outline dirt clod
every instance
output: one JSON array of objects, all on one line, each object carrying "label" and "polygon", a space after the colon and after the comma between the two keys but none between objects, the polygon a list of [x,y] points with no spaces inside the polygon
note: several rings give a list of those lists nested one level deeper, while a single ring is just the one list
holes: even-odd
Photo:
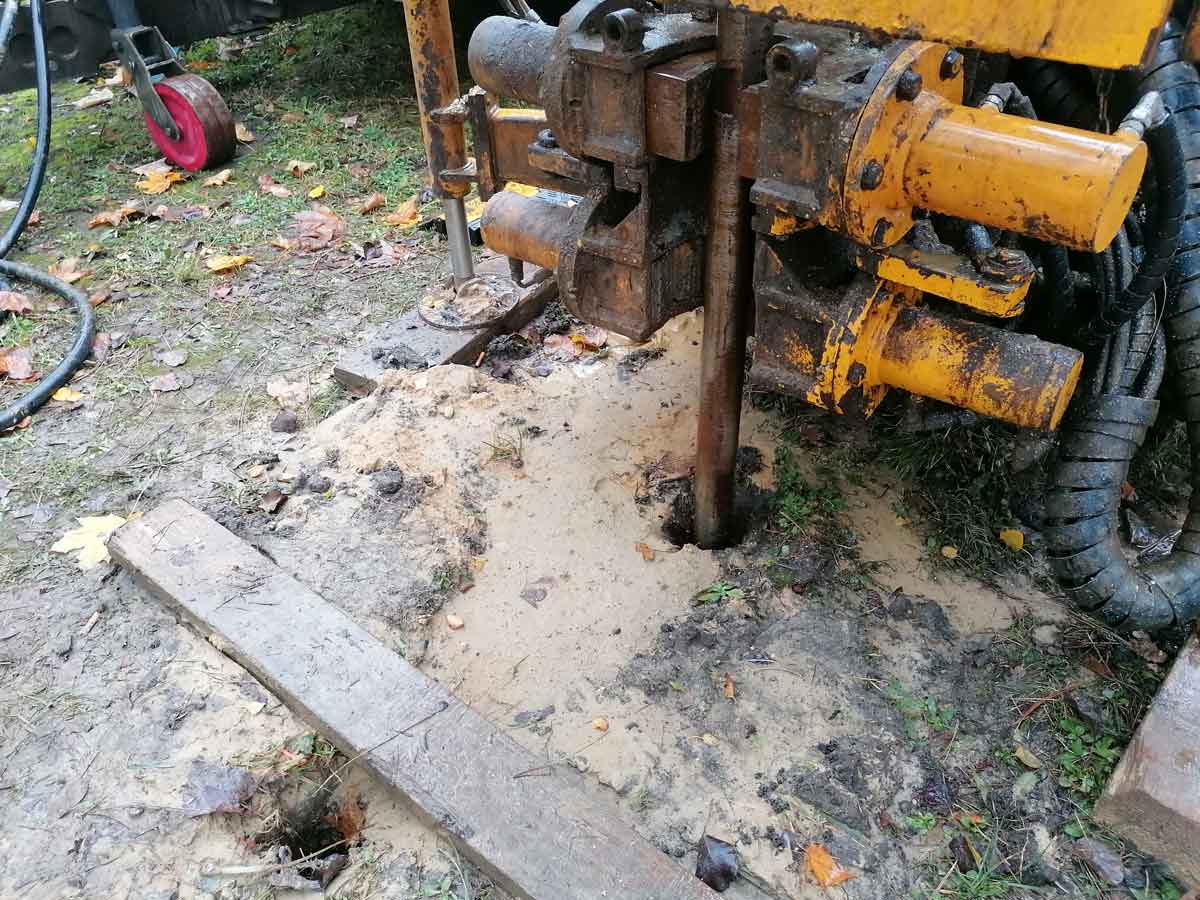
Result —
[{"label": "dirt clod", "polygon": [[739,877],[739,861],[736,847],[724,841],[706,834],[699,843],[696,876],[708,886],[719,892],[723,892]]},{"label": "dirt clod", "polygon": [[273,420],[270,427],[273,432],[280,433],[294,433],[299,430],[300,425],[298,416],[294,411],[285,409],[280,411]]}]

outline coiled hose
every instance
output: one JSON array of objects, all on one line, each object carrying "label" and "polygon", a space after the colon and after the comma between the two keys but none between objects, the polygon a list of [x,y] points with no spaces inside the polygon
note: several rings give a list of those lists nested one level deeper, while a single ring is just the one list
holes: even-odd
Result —
[{"label": "coiled hose", "polygon": [[[1097,268],[1106,300],[1085,336],[1095,339],[1116,325],[1117,330],[1098,356],[1086,387],[1081,388],[1060,431],[1061,440],[1046,500],[1048,546],[1055,575],[1079,606],[1117,628],[1155,630],[1200,618],[1200,76],[1183,54],[1181,30],[1172,22],[1165,31],[1153,62],[1141,73],[1133,91],[1138,97],[1157,90],[1171,115],[1167,123],[1147,136],[1153,158],[1155,189],[1153,212],[1143,241],[1147,254],[1126,288],[1115,287],[1121,247],[1110,248]],[[1127,560],[1116,530],[1122,488],[1131,462],[1159,413],[1158,395],[1170,355],[1172,385],[1181,398],[1192,450],[1192,496],[1182,532],[1169,557],[1137,569]],[[1168,278],[1162,331],[1154,325],[1158,310],[1153,302],[1142,302],[1162,286],[1164,272]],[[1045,84],[1062,85],[1047,73],[1039,66]]]},{"label": "coiled hose", "polygon": [[65,358],[30,391],[0,413],[0,433],[13,428],[43,405],[57,389],[65,384],[90,355],[95,328],[93,311],[86,295],[78,289],[45,273],[5,259],[23,232],[34,209],[44,181],[49,155],[51,132],[51,97],[48,59],[42,15],[42,0],[30,0],[31,25],[36,72],[37,110],[37,130],[35,150],[29,176],[17,210],[0,239],[0,283],[7,279],[29,282],[57,294],[74,305],[78,314],[76,339]]}]

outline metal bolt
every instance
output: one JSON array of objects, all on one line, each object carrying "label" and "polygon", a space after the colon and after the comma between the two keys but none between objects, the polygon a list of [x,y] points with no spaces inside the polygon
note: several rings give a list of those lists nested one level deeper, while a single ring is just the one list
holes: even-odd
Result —
[{"label": "metal bolt", "polygon": [[602,37],[605,49],[611,52],[628,52],[637,50],[642,46],[646,25],[641,13],[630,7],[607,14],[603,21]]},{"label": "metal bolt", "polygon": [[860,187],[864,190],[875,190],[881,184],[884,172],[883,167],[877,160],[869,160],[863,167],[860,176]]},{"label": "metal bolt", "polygon": [[884,217],[876,221],[871,238],[871,245],[878,247],[883,246],[885,240],[891,227],[891,222]]},{"label": "metal bolt", "polygon": [[943,59],[940,68],[939,72],[941,80],[950,80],[956,77],[962,72],[964,64],[964,55],[955,49],[948,50]]},{"label": "metal bolt", "polygon": [[816,45],[808,41],[797,40],[783,42],[775,45],[768,53],[768,69],[770,77],[779,79],[786,84],[792,84],[798,81],[811,81],[815,76],[821,52]]},{"label": "metal bolt", "polygon": [[895,94],[897,98],[903,101],[914,101],[921,92],[923,85],[922,77],[910,68],[901,74],[896,84]]},{"label": "metal bolt", "polygon": [[550,130],[544,129],[537,133],[536,140],[538,146],[547,149],[557,149],[559,145],[557,140]]}]

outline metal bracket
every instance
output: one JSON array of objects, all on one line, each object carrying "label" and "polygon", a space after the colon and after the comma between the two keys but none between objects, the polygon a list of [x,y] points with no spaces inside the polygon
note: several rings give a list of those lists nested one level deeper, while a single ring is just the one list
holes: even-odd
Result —
[{"label": "metal bracket", "polygon": [[111,33],[113,46],[121,63],[131,72],[136,93],[144,109],[153,122],[175,141],[181,136],[179,129],[154,88],[154,82],[160,78],[186,74],[186,70],[172,46],[165,39],[157,27],[149,26],[139,26],[128,28],[115,28]]}]

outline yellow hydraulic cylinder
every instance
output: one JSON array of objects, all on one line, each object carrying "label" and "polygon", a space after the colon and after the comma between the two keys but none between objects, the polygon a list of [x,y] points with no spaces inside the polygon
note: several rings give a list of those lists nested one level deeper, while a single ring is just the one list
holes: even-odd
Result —
[{"label": "yellow hydraulic cylinder", "polygon": [[881,341],[871,376],[872,380],[1022,426],[1046,430],[1057,429],[1078,383],[1084,358],[1078,351],[1025,335],[945,316],[913,306],[900,306]]},{"label": "yellow hydraulic cylinder", "polygon": [[976,108],[956,105],[926,92],[920,100],[938,104],[927,129],[914,141],[906,163],[904,188],[909,200],[916,206],[1091,252],[1101,252],[1114,238],[1137,192],[1148,156],[1144,143],[1133,134],[1104,135]]}]

